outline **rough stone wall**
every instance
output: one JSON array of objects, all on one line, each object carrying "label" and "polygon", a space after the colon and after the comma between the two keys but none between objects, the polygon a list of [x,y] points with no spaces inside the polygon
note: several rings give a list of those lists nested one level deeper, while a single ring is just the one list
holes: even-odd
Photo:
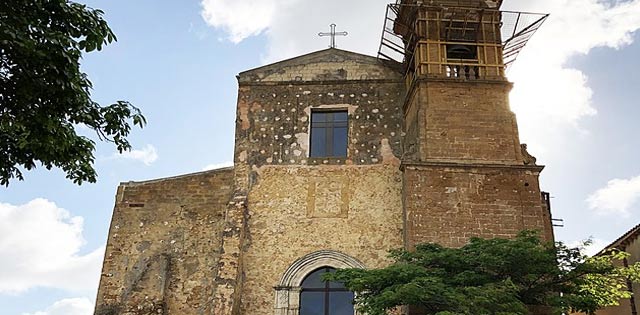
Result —
[{"label": "rough stone wall", "polygon": [[546,239],[552,239],[551,224],[549,212],[542,200],[539,189],[538,177],[541,167],[489,167],[429,165],[407,165],[404,170],[404,188],[406,219],[406,240],[408,248],[422,242],[436,242],[445,246],[462,247],[470,237],[479,237],[488,238],[501,237],[508,238],[525,229],[538,229]]},{"label": "rough stone wall", "polygon": [[[401,155],[402,116],[401,109],[403,98],[402,84],[397,82],[346,81],[323,84],[291,84],[273,85],[265,84],[240,87],[236,133],[236,163],[245,163],[252,168],[264,165],[299,165],[344,164],[362,165],[379,163],[386,159]],[[344,109],[349,111],[349,144],[347,159],[333,158],[327,159],[309,158],[309,138],[311,110],[316,108],[321,109]]]},{"label": "rough stone wall", "polygon": [[233,169],[229,168],[152,181],[123,183],[118,189],[97,300],[96,315],[186,314],[212,314],[213,307],[212,302],[216,286],[214,282],[217,269],[224,213],[232,193]]},{"label": "rough stone wall", "polygon": [[[374,58],[331,49],[315,54],[274,66],[269,66],[241,74],[236,132],[236,168],[246,171],[247,179],[237,178],[236,182],[247,195],[248,216],[242,260],[243,285],[241,314],[274,314],[276,292],[274,288],[289,266],[296,260],[314,251],[331,250],[342,252],[362,262],[368,267],[381,267],[388,263],[387,253],[390,249],[402,247],[402,178],[399,166],[402,153],[402,104],[404,100],[404,84],[401,75]],[[310,121],[312,109],[344,109],[349,113],[348,153],[346,158],[309,158]]]},{"label": "rough stone wall", "polygon": [[[515,115],[509,108],[508,99],[510,84],[503,82],[492,83],[445,81],[444,82],[434,81],[423,81],[418,83],[417,92],[409,105],[408,112],[412,115],[408,121],[409,132],[417,137],[417,158],[422,161],[467,162],[522,164],[522,159]],[[411,145],[412,139],[408,138],[407,145]]]},{"label": "rough stone wall", "polygon": [[249,196],[249,205],[251,216],[249,227],[250,235],[250,244],[245,253],[245,282],[243,294],[242,314],[268,315],[274,313],[275,287],[287,268],[296,260],[305,255],[318,250],[332,250],[344,253],[361,261],[367,268],[379,268],[388,264],[388,250],[402,247],[402,223],[401,174],[396,164],[392,165],[296,167],[266,166],[261,168],[259,182],[253,188]]}]

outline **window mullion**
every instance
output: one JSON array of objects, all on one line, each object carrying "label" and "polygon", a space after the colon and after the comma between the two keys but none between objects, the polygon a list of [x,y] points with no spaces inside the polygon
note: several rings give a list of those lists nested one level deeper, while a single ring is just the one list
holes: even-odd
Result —
[{"label": "window mullion", "polygon": [[332,157],[334,156],[333,147],[333,131],[334,126],[332,125],[327,127],[326,130],[326,140],[327,156]]}]

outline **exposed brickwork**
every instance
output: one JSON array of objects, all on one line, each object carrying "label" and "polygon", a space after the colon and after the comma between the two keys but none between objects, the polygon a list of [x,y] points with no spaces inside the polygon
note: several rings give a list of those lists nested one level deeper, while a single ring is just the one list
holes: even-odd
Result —
[{"label": "exposed brickwork", "polygon": [[432,80],[423,79],[416,82],[405,107],[406,130],[404,164],[404,199],[406,226],[406,246],[410,247],[421,242],[437,242],[447,246],[462,246],[472,237],[511,237],[525,229],[539,230],[546,239],[553,239],[552,227],[550,214],[541,196],[538,179],[542,167],[525,165],[519,139],[515,117],[509,108],[508,95],[511,85],[503,80],[487,81]]},{"label": "exposed brickwork", "polygon": [[418,81],[414,97],[407,103],[407,131],[408,135],[405,145],[414,155],[413,160],[482,163],[523,164],[515,116],[508,105],[508,95],[511,85],[506,82],[461,82],[444,80],[442,81]]},{"label": "exposed brickwork", "polygon": [[212,302],[216,287],[213,276],[216,272],[220,250],[223,217],[232,192],[233,169],[224,169],[141,183],[130,182],[122,184],[118,190],[97,300],[96,314],[140,315],[145,314],[212,314]]},{"label": "exposed brickwork", "polygon": [[526,229],[538,229],[548,240],[552,238],[549,213],[542,201],[538,183],[539,167],[506,167],[424,164],[424,165],[407,165],[404,170],[404,188],[406,219],[406,241],[408,247],[424,242],[436,242],[446,246],[462,246],[472,237],[492,238],[497,237],[509,238]]},{"label": "exposed brickwork", "polygon": [[[497,8],[502,2],[470,0],[455,1],[439,0],[418,8],[400,10],[399,16],[411,29],[396,29],[414,40],[406,46],[414,47],[414,59],[407,75],[407,99],[403,107],[405,132],[406,136],[403,140],[403,201],[405,220],[405,244],[409,249],[419,242],[436,242],[448,246],[462,246],[472,237],[512,237],[524,229],[539,230],[544,238],[552,241],[553,235],[550,212],[540,190],[538,176],[543,167],[535,166],[535,160],[520,143],[515,115],[509,108],[508,97],[511,85],[504,76],[504,68],[499,41],[500,12],[485,8]],[[468,47],[470,51],[475,50],[476,54],[452,58],[448,50],[458,44],[456,38],[446,35],[446,26],[462,22],[467,23],[468,18],[479,26],[477,33],[470,33],[476,40],[474,45]],[[402,4],[415,4],[413,0],[406,0]]]}]

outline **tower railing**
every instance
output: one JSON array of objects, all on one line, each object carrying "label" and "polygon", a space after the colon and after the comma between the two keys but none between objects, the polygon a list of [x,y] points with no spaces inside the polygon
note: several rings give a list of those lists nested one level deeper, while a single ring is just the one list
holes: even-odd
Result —
[{"label": "tower railing", "polygon": [[[405,4],[398,3],[388,5],[378,55],[382,59],[393,60],[403,64],[408,85],[420,77],[442,78],[464,80],[478,80],[483,79],[504,80],[505,72],[531,37],[540,27],[548,17],[548,14],[508,11],[500,11],[496,9],[468,7],[457,7],[453,5],[448,7],[423,4]],[[447,48],[453,45],[466,45],[477,50],[474,57],[461,59],[451,58],[448,54]],[[465,33],[468,29],[476,32],[477,37],[474,41]]]}]

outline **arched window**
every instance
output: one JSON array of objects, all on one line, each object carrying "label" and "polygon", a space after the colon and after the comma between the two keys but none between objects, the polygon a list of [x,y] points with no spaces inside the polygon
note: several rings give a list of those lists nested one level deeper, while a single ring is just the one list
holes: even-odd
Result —
[{"label": "arched window", "polygon": [[353,292],[350,292],[342,283],[338,282],[322,281],[323,274],[335,272],[335,269],[330,267],[323,267],[312,272],[302,281],[300,296],[300,315],[354,315],[354,307],[352,303],[354,296]]},{"label": "arched window", "polygon": [[[327,291],[326,283],[314,286],[309,283],[321,280],[321,274],[325,273],[332,270],[344,268],[366,268],[365,265],[358,260],[341,252],[330,250],[320,250],[306,255],[296,260],[288,267],[275,287],[275,315],[302,315],[349,314],[358,315],[358,312],[351,303],[353,299],[352,293],[340,287],[340,284],[330,283]],[[326,304],[322,304],[322,306],[317,308],[308,308],[306,305],[309,298],[312,306],[314,295],[317,299],[322,295],[322,303],[326,303],[324,298],[328,295],[329,307],[325,308]],[[347,313],[340,313],[340,309],[332,308],[332,304],[336,307],[343,305],[348,305]],[[318,289],[322,289],[325,294],[319,294],[306,293],[302,294],[302,292],[311,292],[313,288]],[[348,304],[334,303],[331,301],[340,301],[338,300],[348,301]],[[303,310],[301,298],[305,300]],[[330,313],[324,313],[326,309]],[[312,313],[304,313],[308,311]]]}]

